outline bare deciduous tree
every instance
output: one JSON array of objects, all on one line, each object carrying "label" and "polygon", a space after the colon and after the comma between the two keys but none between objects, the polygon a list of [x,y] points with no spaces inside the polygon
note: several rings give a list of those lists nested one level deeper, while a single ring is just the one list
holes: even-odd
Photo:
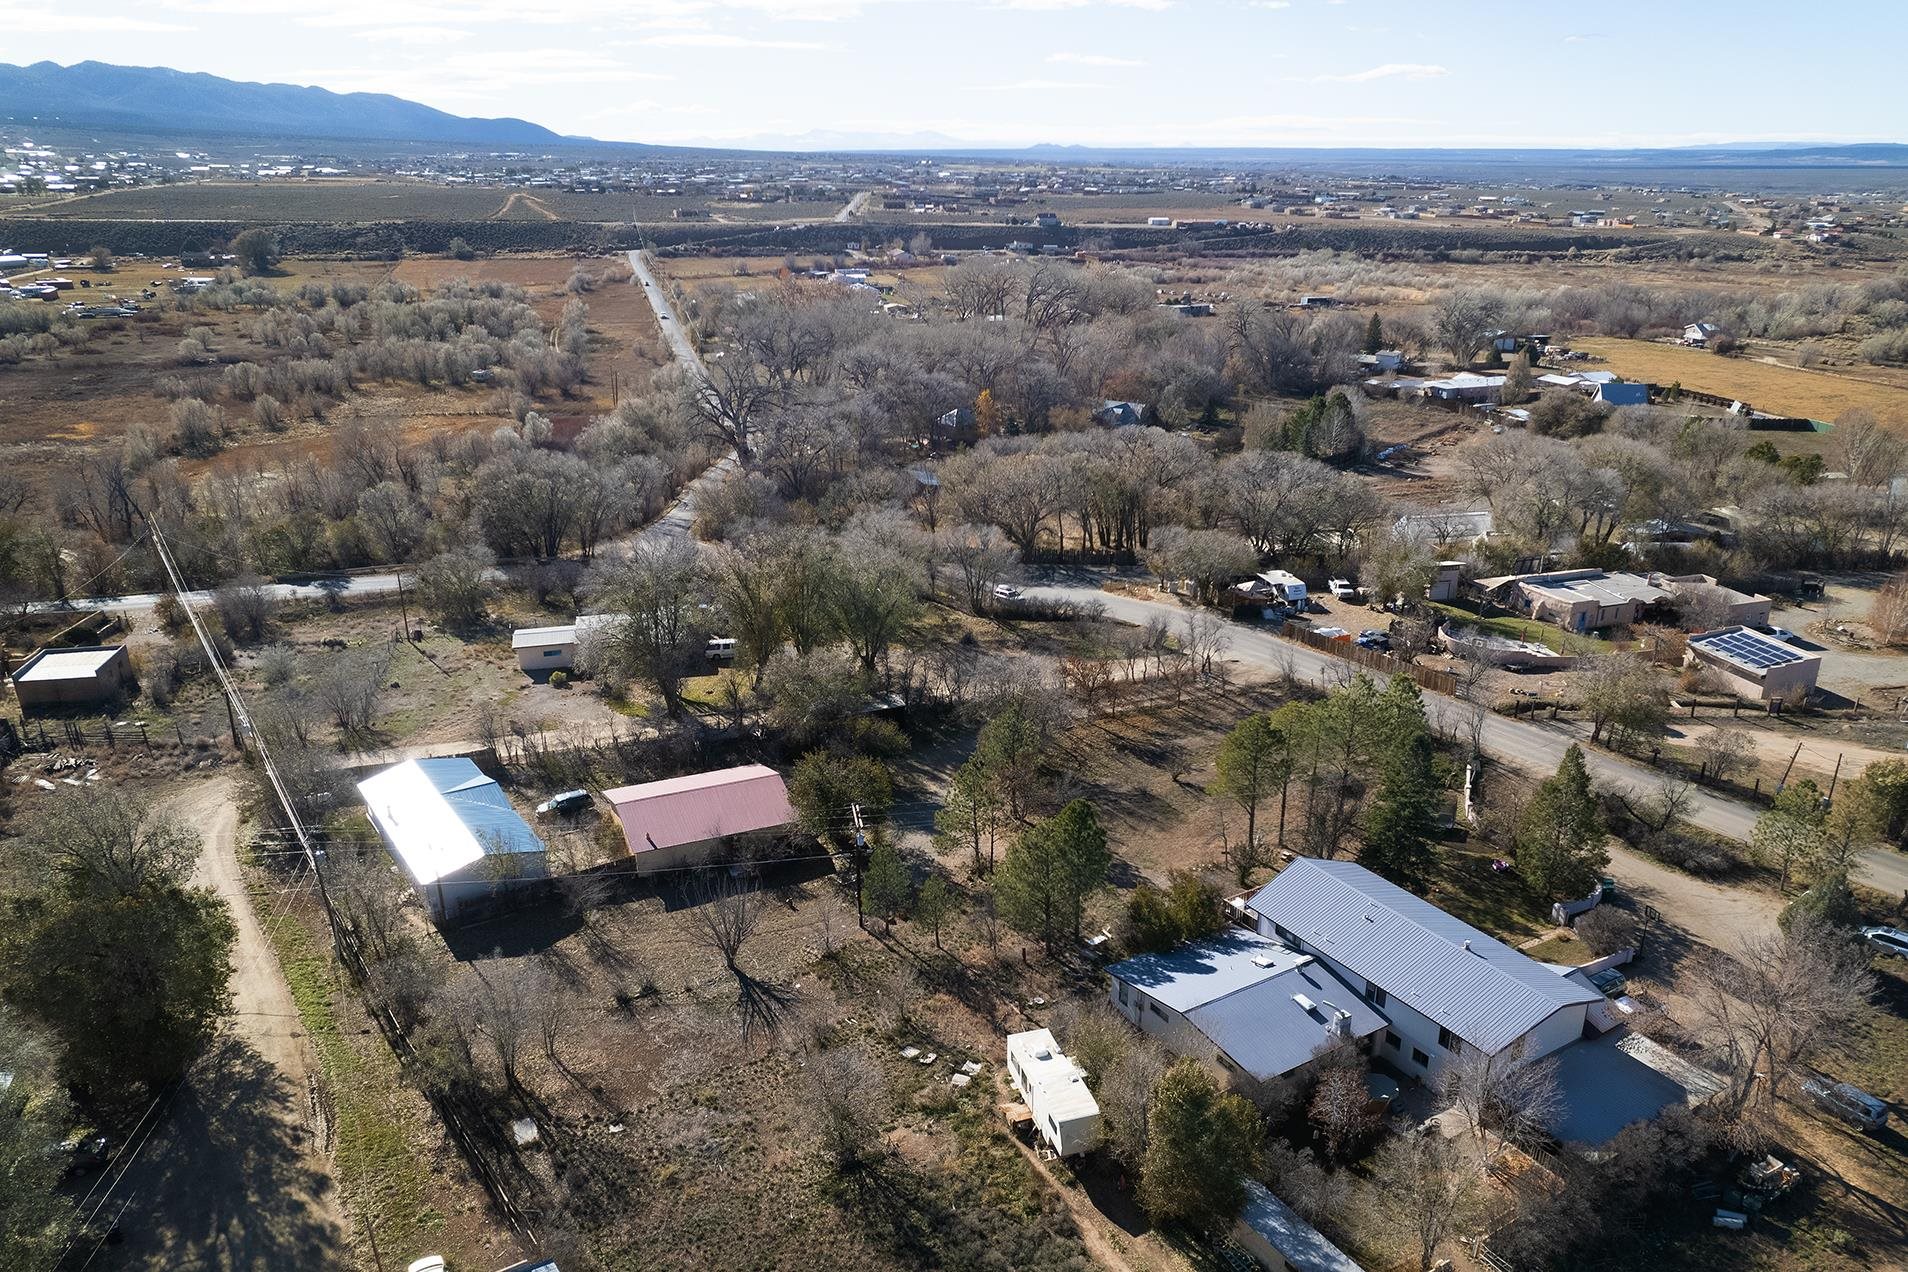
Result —
[{"label": "bare deciduous tree", "polygon": [[1701,1026],[1726,1061],[1731,1080],[1728,1096],[1731,1108],[1739,1112],[1754,1102],[1772,1105],[1789,1073],[1847,1045],[1851,1030],[1874,991],[1876,982],[1863,949],[1809,916],[1800,915],[1784,931],[1777,929],[1743,938],[1732,956],[1712,956],[1697,978],[1694,999]]}]

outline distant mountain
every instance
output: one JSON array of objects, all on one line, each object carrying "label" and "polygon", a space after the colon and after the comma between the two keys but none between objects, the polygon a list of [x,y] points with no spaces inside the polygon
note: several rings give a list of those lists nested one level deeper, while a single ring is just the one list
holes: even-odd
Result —
[{"label": "distant mountain", "polygon": [[152,133],[241,134],[247,136],[541,147],[566,141],[549,129],[515,118],[484,119],[460,117],[391,95],[364,93],[338,94],[322,88],[242,82],[164,68],[127,67],[88,61],[65,67],[49,61],[23,66],[0,64],[0,119]]}]

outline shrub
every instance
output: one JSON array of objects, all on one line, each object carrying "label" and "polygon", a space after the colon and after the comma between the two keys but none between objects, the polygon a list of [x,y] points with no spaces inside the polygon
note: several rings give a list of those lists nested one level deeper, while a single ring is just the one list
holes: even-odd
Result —
[{"label": "shrub", "polygon": [[1605,904],[1597,907],[1578,917],[1575,924],[1575,932],[1595,956],[1602,957],[1623,949],[1635,947],[1640,926],[1634,916]]},{"label": "shrub", "polygon": [[186,398],[174,404],[171,415],[174,442],[183,453],[190,456],[207,456],[215,454],[223,448],[227,422],[223,409],[196,398]]},{"label": "shrub", "polygon": [[565,689],[570,683],[570,676],[565,670],[555,670],[550,674],[548,682],[553,689]]}]

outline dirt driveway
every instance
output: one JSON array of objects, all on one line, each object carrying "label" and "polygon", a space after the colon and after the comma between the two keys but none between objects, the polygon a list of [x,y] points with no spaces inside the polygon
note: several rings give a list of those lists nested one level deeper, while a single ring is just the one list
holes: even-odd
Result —
[{"label": "dirt driveway", "polygon": [[117,1218],[126,1242],[107,1251],[110,1268],[251,1270],[350,1267],[351,1259],[328,1162],[315,1092],[315,1061],[275,955],[240,879],[236,853],[238,824],[236,779],[224,773],[193,785],[168,802],[168,809],[205,837],[194,882],[214,888],[230,904],[239,935],[233,954],[233,1013],[167,1109],[167,1117],[118,1185],[104,1215]]}]

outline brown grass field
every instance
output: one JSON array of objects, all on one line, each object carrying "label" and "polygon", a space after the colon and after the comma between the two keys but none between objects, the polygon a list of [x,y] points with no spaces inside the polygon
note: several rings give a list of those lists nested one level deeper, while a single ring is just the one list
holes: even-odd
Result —
[{"label": "brown grass field", "polygon": [[1635,340],[1599,338],[1572,341],[1573,347],[1605,359],[1611,371],[1661,386],[1677,383],[1688,389],[1740,398],[1757,409],[1783,415],[1831,421],[1845,411],[1861,407],[1884,419],[1908,420],[1908,389],[1839,373],[1782,366],[1738,358],[1725,358],[1699,350]]}]

